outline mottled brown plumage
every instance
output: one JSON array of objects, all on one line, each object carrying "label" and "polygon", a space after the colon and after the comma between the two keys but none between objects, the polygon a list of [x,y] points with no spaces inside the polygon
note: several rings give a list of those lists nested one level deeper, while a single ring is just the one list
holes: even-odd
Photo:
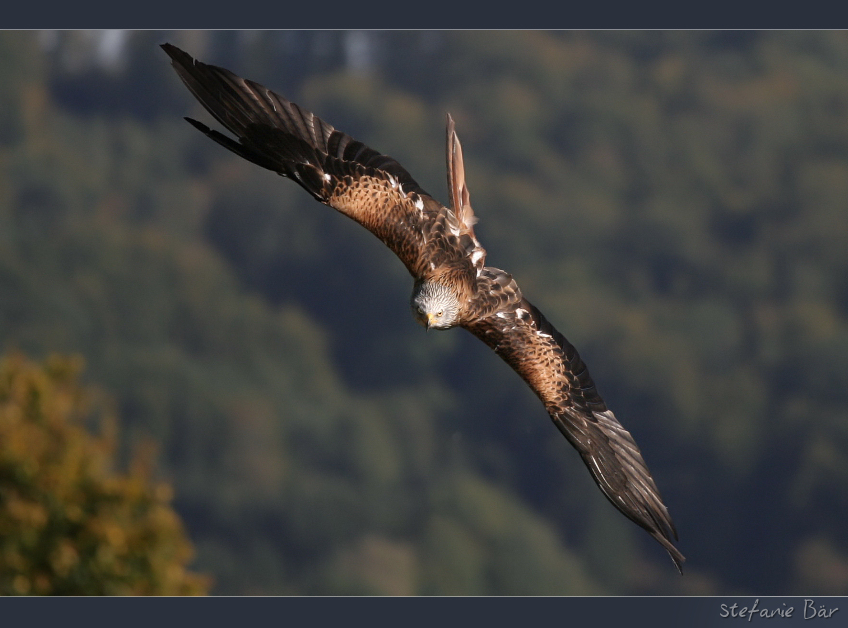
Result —
[{"label": "mottled brown plumage", "polygon": [[622,513],[643,528],[665,547],[680,570],[684,558],[671,542],[678,537],[664,503],[633,439],[605,405],[576,350],[522,294],[513,278],[502,270],[484,266],[486,253],[474,234],[475,218],[465,180],[462,150],[449,115],[447,127],[447,173],[451,207],[445,207],[424,191],[397,161],[371,149],[261,85],[236,76],[227,70],[198,62],[173,45],[163,45],[181,79],[203,105],[226,128],[237,137],[237,141],[188,118],[193,125],[215,141],[249,161],[294,180],[316,198],[368,228],[399,257],[415,280],[411,303],[415,315],[424,325],[445,329],[461,325],[499,354],[537,394],[557,427],[579,453],[602,492]]}]

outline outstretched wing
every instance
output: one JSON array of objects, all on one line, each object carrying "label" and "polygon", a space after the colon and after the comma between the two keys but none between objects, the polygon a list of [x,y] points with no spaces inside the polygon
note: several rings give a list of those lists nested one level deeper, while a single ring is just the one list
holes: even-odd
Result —
[{"label": "outstretched wing", "polygon": [[517,287],[508,275],[496,269],[485,268],[481,280],[481,289],[487,281],[489,288],[488,303],[500,301],[502,306],[493,314],[469,323],[465,327],[489,346],[521,376],[541,399],[556,426],[577,450],[603,493],[623,514],[647,531],[668,551],[680,571],[685,558],[673,544],[677,533],[652,477],[631,434],[622,427],[597,392],[594,383],[576,350],[545,318],[539,310],[522,297]]},{"label": "outstretched wing", "polygon": [[457,223],[455,215],[427,194],[397,161],[370,148],[337,130],[314,115],[261,85],[239,77],[225,69],[201,63],[171,44],[162,44],[179,76],[202,105],[227,129],[237,137],[237,141],[192,119],[186,119],[213,140],[249,161],[294,180],[318,200],[338,210],[366,227],[392,249],[415,277],[422,277],[438,266],[454,263],[470,266],[468,246],[449,228]]},{"label": "outstretched wing", "polygon": [[460,145],[448,116],[448,184],[453,208],[446,208],[427,194],[398,162],[373,150],[259,84],[238,77],[227,70],[202,63],[170,44],[163,45],[181,79],[206,109],[236,137],[237,141],[192,119],[186,119],[213,140],[247,160],[296,181],[316,199],[336,209],[365,226],[391,248],[416,278],[448,276],[478,294],[471,308],[479,313],[463,326],[486,342],[528,382],[544,403],[556,425],[580,453],[598,485],[615,506],[664,545],[680,569],[684,558],[670,540],[677,534],[634,440],[604,405],[575,349],[522,296],[509,275],[483,266],[485,253],[473,233],[475,219],[469,200]]}]

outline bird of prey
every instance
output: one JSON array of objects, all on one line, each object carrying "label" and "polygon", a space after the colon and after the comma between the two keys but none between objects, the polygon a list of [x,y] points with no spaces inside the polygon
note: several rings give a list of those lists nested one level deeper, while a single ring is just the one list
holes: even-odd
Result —
[{"label": "bird of prey", "polygon": [[428,329],[465,328],[491,348],[521,376],[541,400],[555,425],[579,453],[597,485],[612,504],[664,546],[680,571],[685,558],[672,542],[678,536],[654,481],[631,434],[625,430],[603,401],[577,351],[525,297],[510,273],[485,265],[486,252],[473,231],[476,221],[465,180],[462,151],[451,116],[447,115],[447,173],[450,208],[433,199],[395,159],[379,153],[326,123],[313,114],[255,82],[238,77],[226,69],[199,62],[173,44],[162,45],[178,75],[207,111],[237,139],[232,138],[190,118],[185,119],[215,142],[247,160],[295,181],[317,200],[341,212],[373,233],[399,257],[414,279],[411,306],[414,318]]}]

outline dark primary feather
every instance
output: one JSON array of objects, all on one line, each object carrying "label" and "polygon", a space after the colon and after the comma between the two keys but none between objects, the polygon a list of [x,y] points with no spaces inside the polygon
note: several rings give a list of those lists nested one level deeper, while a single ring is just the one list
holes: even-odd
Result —
[{"label": "dark primary feather", "polygon": [[161,46],[171,58],[176,72],[202,105],[226,128],[239,138],[240,144],[192,120],[193,124],[234,152],[264,167],[290,175],[290,171],[297,162],[305,161],[317,166],[328,157],[380,170],[394,176],[407,190],[425,193],[398,162],[371,149],[347,135],[336,130],[316,116],[259,84],[239,77],[225,69],[200,62],[175,46],[166,43]]},{"label": "dark primary feather", "polygon": [[443,250],[442,261],[468,266],[462,243],[448,230],[432,230],[450,212],[430,197],[397,161],[370,148],[334,128],[316,116],[259,84],[239,77],[225,69],[199,62],[173,45],[163,44],[163,48],[171,58],[173,66],[182,80],[203,106],[228,130],[238,137],[237,141],[194,120],[187,118],[190,123],[218,143],[249,161],[294,180],[318,200],[340,211],[369,229],[395,252],[415,277],[425,276],[429,270],[429,257]]},{"label": "dark primary feather", "polygon": [[665,547],[680,570],[685,559],[672,543],[677,533],[652,477],[631,434],[621,426],[598,393],[594,383],[577,351],[560,332],[553,327],[540,311],[522,296],[519,288],[508,274],[496,269],[486,268],[480,281],[481,299],[497,300],[496,312],[463,326],[488,345],[522,377],[542,401],[557,428],[577,450],[602,492],[623,514],[643,528]]},{"label": "dark primary feather", "polygon": [[616,507],[664,546],[680,570],[685,557],[672,544],[678,535],[635,441],[605,405],[576,350],[523,295],[510,274],[484,266],[485,251],[474,235],[475,216],[469,201],[461,147],[449,115],[447,129],[448,186],[452,208],[447,208],[430,197],[398,162],[371,149],[261,85],[238,77],[223,68],[202,64],[170,44],[163,45],[180,77],[205,108],[238,139],[233,139],[194,120],[188,119],[195,127],[226,148],[252,162],[296,181],[318,200],[346,214],[373,232],[399,256],[419,285],[425,280],[451,286],[462,311],[457,323],[472,332],[514,368],[540,398],[558,429],[579,453],[599,488]]}]

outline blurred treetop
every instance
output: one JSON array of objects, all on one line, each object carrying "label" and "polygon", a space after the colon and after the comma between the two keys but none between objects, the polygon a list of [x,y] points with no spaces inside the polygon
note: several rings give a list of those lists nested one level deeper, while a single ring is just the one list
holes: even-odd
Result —
[{"label": "blurred treetop", "polygon": [[[169,505],[172,495],[169,485],[152,479],[148,457],[137,457],[127,472],[121,473],[115,467],[115,421],[78,382],[81,360],[52,356],[41,366],[15,354],[0,359],[0,595],[180,595],[205,593],[208,580],[186,570],[192,551],[179,517]],[[87,425],[101,428],[100,436],[90,434]]]}]

